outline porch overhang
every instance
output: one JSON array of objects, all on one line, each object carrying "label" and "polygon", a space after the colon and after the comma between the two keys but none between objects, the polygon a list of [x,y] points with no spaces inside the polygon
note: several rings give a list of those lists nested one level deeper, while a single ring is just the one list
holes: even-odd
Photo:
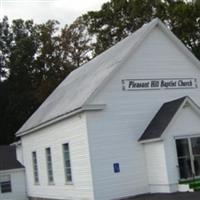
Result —
[{"label": "porch overhang", "polygon": [[200,114],[200,109],[198,105],[189,97],[188,96],[184,96],[184,97],[179,98],[165,103],[162,105],[154,117],[148,125],[147,127],[139,139],[138,142],[142,144],[152,142],[162,141],[163,139],[163,134],[169,126],[169,125],[174,119],[182,108],[188,104],[189,105]]}]

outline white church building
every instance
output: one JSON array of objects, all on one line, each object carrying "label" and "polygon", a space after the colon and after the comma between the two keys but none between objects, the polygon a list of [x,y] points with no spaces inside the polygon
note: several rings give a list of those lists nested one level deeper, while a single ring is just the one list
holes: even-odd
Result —
[{"label": "white church building", "polygon": [[178,191],[180,180],[188,180],[200,176],[200,63],[172,32],[158,19],[154,19],[123,40],[71,73],[52,93],[26,122],[16,134],[21,140],[21,146],[17,148],[21,153],[26,172],[27,189],[28,197],[33,200],[112,200],[147,193],[169,193]]}]

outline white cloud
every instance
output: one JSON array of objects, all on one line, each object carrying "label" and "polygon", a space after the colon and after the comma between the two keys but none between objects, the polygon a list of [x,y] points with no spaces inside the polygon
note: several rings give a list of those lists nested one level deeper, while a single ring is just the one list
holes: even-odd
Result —
[{"label": "white cloud", "polygon": [[37,23],[41,23],[45,22],[49,19],[54,19],[58,20],[61,24],[63,27],[65,24],[69,24],[79,16],[85,13],[90,10],[98,10],[104,2],[106,2],[109,0],[0,0],[0,8],[1,18],[6,15],[7,15],[10,20],[17,19],[17,18],[28,19],[32,19]]}]

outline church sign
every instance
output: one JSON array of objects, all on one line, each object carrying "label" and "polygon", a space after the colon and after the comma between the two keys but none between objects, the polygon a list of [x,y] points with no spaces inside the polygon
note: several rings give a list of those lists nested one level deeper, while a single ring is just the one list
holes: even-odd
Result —
[{"label": "church sign", "polygon": [[126,79],[122,80],[122,89],[126,91],[139,90],[151,90],[170,89],[192,89],[197,88],[197,82],[196,78],[165,78],[161,79]]}]

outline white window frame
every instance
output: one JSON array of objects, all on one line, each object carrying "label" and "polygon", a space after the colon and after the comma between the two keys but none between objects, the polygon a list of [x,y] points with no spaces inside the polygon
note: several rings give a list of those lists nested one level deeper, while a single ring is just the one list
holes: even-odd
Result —
[{"label": "white window frame", "polygon": [[[71,161],[70,150],[70,146],[69,142],[65,142],[67,143],[62,144],[63,158],[64,166],[65,180],[66,184],[73,184],[72,169]],[[65,148],[65,145],[68,145],[68,150],[66,153]],[[66,160],[66,154],[67,152],[68,154],[68,160]],[[70,162],[69,163],[68,167],[67,165],[66,167],[66,161]],[[70,170],[70,173],[67,172],[67,170]],[[71,177],[70,179],[68,178]]]},{"label": "white window frame", "polygon": [[[7,193],[12,193],[12,188],[11,175],[7,174],[3,174],[1,175],[0,176],[0,191],[2,194]],[[7,190],[4,189],[7,187]]]},{"label": "white window frame", "polygon": [[39,177],[38,166],[37,153],[38,152],[34,151],[32,153],[32,160],[33,174],[34,182],[35,184],[39,184]]},{"label": "white window frame", "polygon": [[48,183],[51,184],[49,185],[54,184],[54,180],[53,167],[52,158],[51,149],[52,148],[48,147],[46,149],[45,147],[46,161],[47,171]]}]

